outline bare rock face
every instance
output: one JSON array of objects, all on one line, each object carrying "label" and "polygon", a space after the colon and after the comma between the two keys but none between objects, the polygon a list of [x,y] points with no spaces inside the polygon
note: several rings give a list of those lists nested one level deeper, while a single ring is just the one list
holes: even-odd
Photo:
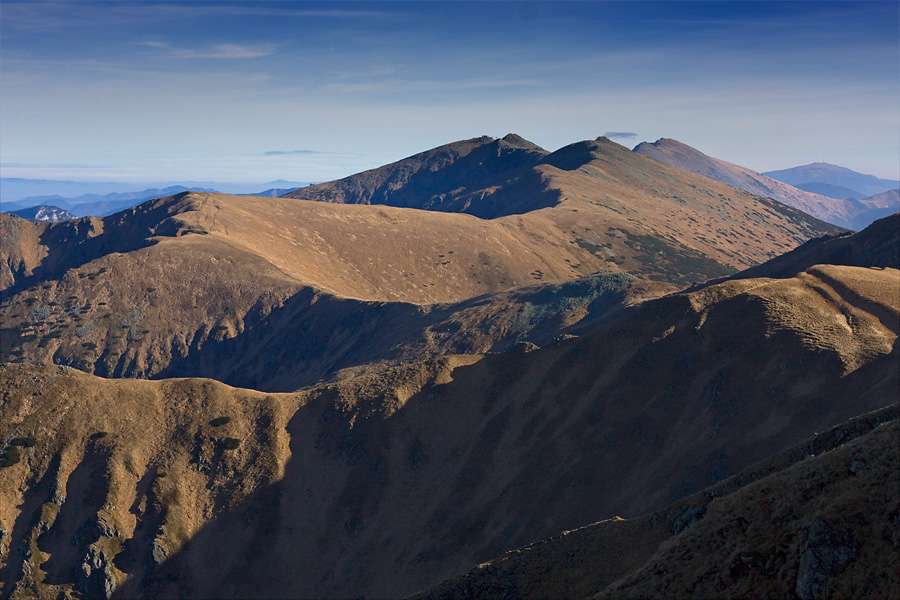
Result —
[{"label": "bare rock face", "polygon": [[94,547],[90,547],[81,565],[78,575],[78,587],[87,598],[105,598],[109,600],[115,591],[116,583],[111,571],[110,561],[104,552]]},{"label": "bare rock face", "polygon": [[159,537],[156,537],[153,541],[151,548],[150,560],[153,566],[158,566],[163,564],[168,559],[169,555],[168,550]]},{"label": "bare rock face", "polygon": [[823,597],[822,586],[825,581],[842,573],[858,553],[860,543],[851,534],[839,531],[831,521],[822,517],[816,517],[811,525],[800,562],[795,593],[802,600],[818,600]]},{"label": "bare rock face", "polygon": [[671,527],[672,533],[676,535],[680,533],[693,524],[702,519],[706,512],[706,507],[704,506],[692,508],[688,506],[683,512],[673,523]]}]

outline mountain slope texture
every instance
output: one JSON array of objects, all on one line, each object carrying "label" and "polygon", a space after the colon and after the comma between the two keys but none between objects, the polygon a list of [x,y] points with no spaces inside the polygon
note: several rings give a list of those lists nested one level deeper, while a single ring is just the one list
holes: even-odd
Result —
[{"label": "mountain slope texture", "polygon": [[[452,190],[466,189],[461,175],[448,178],[444,171],[486,147],[482,162],[525,156],[541,161],[526,174],[543,182],[555,204],[527,212],[486,219],[458,212],[189,192],[149,202],[106,218],[84,218],[60,224],[34,224],[0,214],[0,284],[4,317],[1,354],[42,363],[72,365],[105,377],[207,376],[236,386],[287,392],[377,359],[409,360],[451,352],[491,351],[550,332],[552,320],[561,329],[584,317],[596,298],[546,302],[540,310],[517,289],[535,285],[560,285],[596,273],[591,295],[622,290],[623,302],[654,296],[755,265],[836,228],[783,205],[647,159],[607,140],[580,142],[549,155],[517,137],[504,140],[477,140],[458,144],[472,151],[451,164],[440,148],[411,162],[428,165],[427,173]],[[474,323],[477,302],[493,305],[491,322]],[[469,164],[461,173],[482,172],[488,167]],[[398,172],[396,164],[366,178]],[[387,336],[395,343],[387,351],[379,342]],[[511,310],[507,301],[515,295],[522,303]]]},{"label": "mountain slope texture", "polygon": [[[397,598],[429,590],[461,597],[717,596],[722,589],[816,598],[851,592],[886,597],[897,585],[884,566],[898,556],[892,478],[896,461],[884,442],[896,438],[896,401],[900,393],[900,268],[897,214],[853,234],[780,203],[634,153],[604,138],[572,144],[551,154],[513,135],[456,142],[341,181],[301,189],[309,197],[259,197],[185,191],[110,216],[44,224],[0,216],[0,598]],[[434,587],[476,567],[459,588]],[[532,577],[543,568],[557,573],[553,578]],[[597,552],[616,555],[596,567]]]},{"label": "mountain slope texture", "polygon": [[873,211],[874,207],[842,197],[830,197],[795,187],[770,174],[761,174],[740,166],[710,157],[691,147],[675,140],[663,138],[653,143],[644,142],[634,148],[633,152],[659,160],[665,163],[727,184],[754,194],[771,198],[804,211],[825,221],[847,228],[861,229],[889,213]]},{"label": "mountain slope texture", "polygon": [[626,520],[618,517],[581,528],[511,552],[415,597],[419,600],[466,598],[697,598],[795,597],[805,600],[824,597],[857,598],[888,598],[900,595],[900,577],[895,566],[900,544],[896,531],[900,502],[894,492],[900,484],[900,452],[896,443],[900,430],[896,405],[851,420],[808,439],[713,486],[640,519]]},{"label": "mountain slope texture", "polygon": [[897,368],[900,271],[819,264],[790,279],[731,280],[696,292],[654,300],[585,336],[538,349],[520,347],[498,355],[449,357],[376,372],[290,394],[264,394],[197,379],[156,381],[106,380],[56,366],[9,365],[2,370],[5,468],[0,469],[0,505],[5,539],[3,589],[53,595],[65,590],[115,590],[124,597],[395,597],[421,590],[516,547],[615,516],[631,519],[649,514],[847,419],[894,403],[900,390]]}]

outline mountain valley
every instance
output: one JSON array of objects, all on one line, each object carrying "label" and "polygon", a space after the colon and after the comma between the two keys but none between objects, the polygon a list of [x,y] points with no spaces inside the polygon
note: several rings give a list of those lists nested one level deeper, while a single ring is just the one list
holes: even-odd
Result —
[{"label": "mountain valley", "polygon": [[[0,214],[0,413],[0,597],[145,598],[552,597],[745,596],[749,593],[891,597],[900,587],[889,561],[900,555],[897,521],[896,405],[900,392],[900,215],[890,214],[855,234],[774,200],[665,164],[600,137],[550,152],[512,134],[461,141],[334,182],[307,186],[277,198],[186,191],[111,215],[40,224]],[[851,548],[839,572],[824,574],[806,554],[819,545]]]}]

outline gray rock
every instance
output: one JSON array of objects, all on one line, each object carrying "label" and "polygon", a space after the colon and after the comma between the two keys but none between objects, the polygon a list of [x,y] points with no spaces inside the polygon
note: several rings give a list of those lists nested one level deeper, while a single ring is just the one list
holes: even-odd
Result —
[{"label": "gray rock", "polygon": [[703,518],[707,510],[705,506],[693,508],[688,507],[683,512],[673,523],[671,529],[672,533],[676,535],[680,533],[693,524]]},{"label": "gray rock", "polygon": [[106,515],[98,515],[96,520],[93,524],[93,528],[97,535],[103,537],[118,537],[118,532],[114,524],[110,522],[110,521]]},{"label": "gray rock", "polygon": [[516,343],[514,347],[514,351],[522,354],[531,352],[540,349],[540,347],[532,342],[525,341],[521,341]]},{"label": "gray rock", "polygon": [[151,560],[154,565],[162,565],[168,557],[168,550],[161,542],[160,538],[155,538],[151,548]]},{"label": "gray rock", "polygon": [[111,571],[110,561],[104,552],[91,546],[85,556],[77,575],[77,582],[80,590],[87,598],[103,598],[110,600],[116,588],[116,582]]},{"label": "gray rock", "polygon": [[857,460],[853,460],[849,467],[849,471],[854,474],[856,474],[865,469],[866,465],[864,461]]},{"label": "gray rock", "polygon": [[816,517],[810,527],[800,560],[795,591],[796,595],[802,600],[818,600],[823,597],[822,586],[827,580],[840,574],[857,556],[860,544],[850,533],[838,531],[832,522],[822,517]]}]

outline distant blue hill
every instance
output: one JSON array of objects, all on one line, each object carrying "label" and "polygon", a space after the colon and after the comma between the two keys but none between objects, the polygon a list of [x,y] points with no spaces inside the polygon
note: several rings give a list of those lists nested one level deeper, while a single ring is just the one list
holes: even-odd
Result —
[{"label": "distant blue hill", "polygon": [[[900,181],[881,179],[871,175],[862,174],[846,168],[823,162],[819,162],[787,169],[767,172],[762,174],[777,180],[807,191],[814,191],[808,187],[803,187],[814,183],[840,187],[856,193],[855,199],[863,199],[893,189],[900,187]],[[816,189],[815,192],[835,198],[840,196],[832,196]],[[831,189],[833,194],[839,191]]]},{"label": "distant blue hill", "polygon": [[86,194],[73,198],[64,198],[57,195],[51,196],[35,196],[13,203],[9,203],[10,207],[4,202],[2,212],[17,212],[23,209],[38,206],[54,206],[72,213],[75,217],[92,216],[106,216],[137,205],[147,200],[169,196],[193,189],[195,191],[215,192],[216,190],[205,188],[189,188],[182,186],[171,186],[164,188],[154,188],[131,192],[100,194]]},{"label": "distant blue hill", "polygon": [[[175,185],[119,192],[101,193],[95,191],[91,193],[84,193],[74,197],[68,197],[57,194],[34,195],[15,201],[8,201],[6,193],[7,186],[11,186],[15,189],[22,189],[21,182],[30,182],[36,184],[47,184],[50,188],[55,184],[70,184],[83,185],[78,182],[60,182],[36,180],[17,180],[13,178],[2,178],[3,198],[0,211],[10,213],[39,206],[52,206],[67,211],[76,217],[91,216],[106,216],[137,205],[151,199],[169,196],[186,191],[219,192],[276,197],[307,184],[282,180],[272,181],[257,185],[249,184],[212,184],[218,187],[195,185]],[[95,184],[101,187],[120,184]],[[269,188],[262,191],[256,191],[261,188]]]},{"label": "distant blue hill", "polygon": [[837,185],[821,182],[813,181],[796,185],[798,189],[822,195],[830,198],[841,199],[864,199],[867,195],[859,191]]},{"label": "distant blue hill", "polygon": [[4,212],[8,203],[18,203],[27,198],[35,196],[54,196],[62,198],[73,197],[90,193],[99,194],[118,193],[136,191],[148,186],[118,182],[82,182],[55,180],[43,180],[2,177],[0,181],[0,200],[4,205]]},{"label": "distant blue hill", "polygon": [[[309,182],[286,181],[282,179],[260,183],[239,183],[196,181],[176,181],[141,183],[105,182],[86,182],[0,177],[0,211],[8,212],[41,204],[51,200],[54,205],[64,208],[61,203],[70,204],[78,204],[101,201],[119,201],[106,197],[112,194],[135,194],[134,198],[147,195],[143,192],[173,188],[200,190],[214,190],[225,193],[236,194],[258,194],[261,190],[294,188],[308,185]],[[127,199],[124,195],[119,200]]]}]

